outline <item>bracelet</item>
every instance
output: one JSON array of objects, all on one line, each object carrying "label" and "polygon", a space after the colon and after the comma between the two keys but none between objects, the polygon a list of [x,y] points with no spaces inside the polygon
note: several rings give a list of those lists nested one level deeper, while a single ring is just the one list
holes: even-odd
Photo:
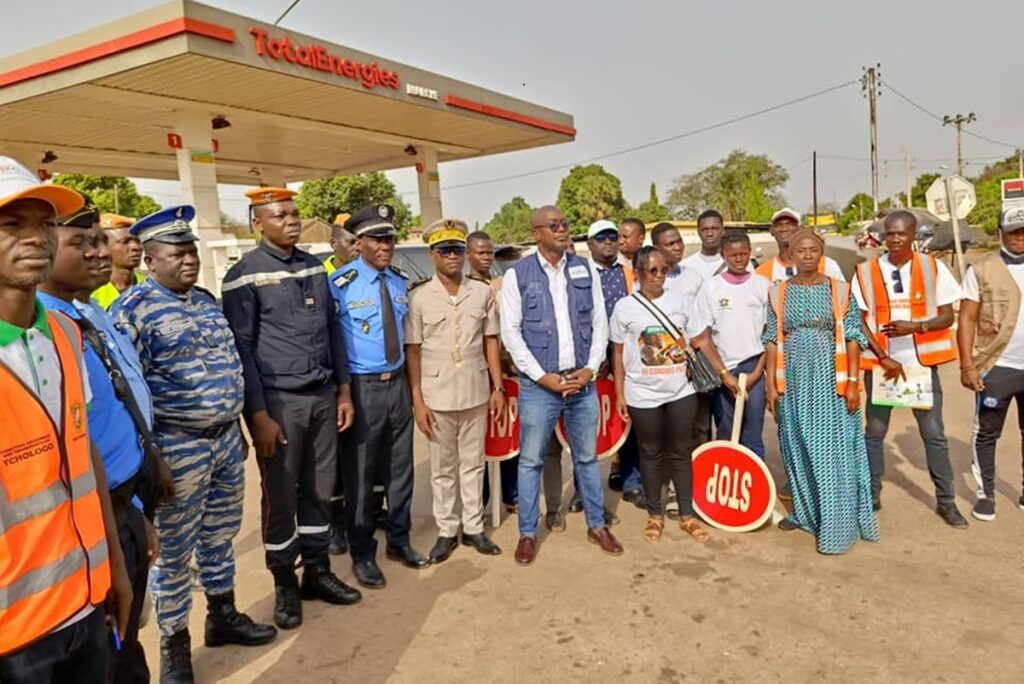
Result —
[{"label": "bracelet", "polygon": [[726,368],[721,368],[723,369],[719,369],[718,373],[720,377],[724,378],[728,373],[729,375],[729,370]]},{"label": "bracelet", "polygon": [[972,370],[976,370],[976,366],[971,366],[965,367],[961,367],[960,369],[961,373]]},{"label": "bracelet", "polygon": [[847,382],[851,384],[858,384],[859,382],[859,378],[857,377],[847,377]]}]

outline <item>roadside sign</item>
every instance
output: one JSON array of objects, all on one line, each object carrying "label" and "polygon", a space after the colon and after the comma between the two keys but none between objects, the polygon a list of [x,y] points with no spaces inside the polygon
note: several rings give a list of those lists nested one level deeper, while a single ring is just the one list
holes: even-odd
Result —
[{"label": "roadside sign", "polygon": [[1006,179],[1001,182],[1002,188],[1002,201],[1004,204],[1011,203],[1019,203],[1024,202],[1024,178],[1019,178],[1015,179]]},{"label": "roadside sign", "polygon": [[946,179],[940,178],[935,180],[926,192],[926,201],[928,210],[943,221],[951,221],[950,203],[956,208],[956,218],[963,220],[977,204],[974,186],[970,182],[958,175],[948,176],[951,199],[947,196]]},{"label": "roadside sign", "polygon": [[[621,447],[629,433],[630,425],[620,418],[615,407],[616,403],[614,383],[611,379],[605,377],[595,380],[599,410],[599,422],[596,449],[596,458],[602,459],[612,456]],[[565,449],[569,449],[569,442],[566,435],[563,419],[560,418],[556,426],[556,436]]]},{"label": "roadside sign", "polygon": [[517,380],[512,378],[503,378],[503,383],[506,393],[506,410],[500,414],[490,414],[485,441],[485,455],[489,460],[500,461],[512,458],[519,454],[520,444],[520,425],[518,401],[519,397],[519,385]]}]

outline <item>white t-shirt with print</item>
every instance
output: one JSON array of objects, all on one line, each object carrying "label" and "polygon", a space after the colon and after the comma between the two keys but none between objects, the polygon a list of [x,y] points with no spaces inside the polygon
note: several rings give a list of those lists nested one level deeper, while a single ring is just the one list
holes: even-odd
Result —
[{"label": "white t-shirt with print", "polygon": [[[895,279],[892,274],[897,270],[886,254],[879,258],[882,275],[887,290],[890,307],[890,320],[911,321],[911,308],[910,295],[911,281],[910,274],[913,258],[899,269],[903,292],[898,294],[894,289]],[[936,280],[936,303],[939,307],[957,302],[961,297],[961,289],[951,272],[944,262],[936,260],[938,270]],[[904,365],[920,366],[912,335],[888,338],[888,354],[894,360]],[[852,290],[861,311],[866,311],[867,307],[856,272],[852,284]]]},{"label": "white t-shirt with print", "polygon": [[[1018,315],[1013,332],[1007,345],[994,365],[1019,370],[1024,370],[1024,313]],[[966,270],[962,286],[963,298],[975,302],[980,302],[980,288],[974,268],[969,266]],[[1017,265],[1007,264],[1007,269],[1020,291],[1024,294],[1024,264]]]},{"label": "white t-shirt with print", "polygon": [[685,268],[691,268],[697,271],[702,277],[706,281],[712,277],[719,269],[724,266],[724,258],[719,254],[708,256],[699,251],[682,259],[680,263]]},{"label": "white t-shirt with print", "polygon": [[[637,408],[653,408],[696,393],[687,377],[683,351],[669,332],[660,325],[657,318],[635,298],[631,296],[619,300],[612,313],[609,338],[614,343],[623,345],[623,362],[625,373],[625,397],[628,405]],[[687,307],[667,290],[653,303],[684,333],[688,340],[702,333],[707,327],[693,308]]]},{"label": "white t-shirt with print", "polygon": [[769,292],[771,285],[766,278],[755,273],[751,275],[743,283],[731,283],[721,274],[713,276],[701,289],[697,298],[697,308],[700,318],[708,323],[712,329],[713,340],[725,366],[732,369],[747,359],[765,352],[761,340],[766,318]]}]

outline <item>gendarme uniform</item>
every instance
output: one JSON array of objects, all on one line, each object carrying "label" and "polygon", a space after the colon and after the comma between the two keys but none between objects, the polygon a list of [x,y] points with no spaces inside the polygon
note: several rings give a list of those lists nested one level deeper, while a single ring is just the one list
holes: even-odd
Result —
[{"label": "gendarme uniform", "polygon": [[[348,351],[356,418],[355,424],[348,436],[347,456],[343,465],[346,517],[351,554],[357,577],[364,586],[383,586],[384,579],[375,564],[376,548],[371,500],[375,476],[382,461],[389,476],[386,480],[388,511],[387,541],[389,550],[408,550],[413,479],[412,440],[413,421],[408,385],[405,374],[403,323],[408,307],[406,278],[394,266],[378,270],[361,256],[332,274],[330,281],[333,294],[338,303],[341,328]],[[386,205],[371,205],[355,213],[346,223],[345,228],[360,238],[394,238],[393,209]]]},{"label": "gendarme uniform", "polygon": [[[433,496],[433,512],[438,528],[438,544],[430,555],[433,562],[444,560],[451,552],[459,534],[460,516],[456,510],[456,500],[462,499],[461,524],[464,543],[471,544],[474,539],[481,539],[490,555],[500,552],[493,544],[483,542],[482,491],[485,467],[484,444],[488,422],[488,400],[491,393],[491,383],[484,347],[485,335],[496,339],[500,332],[496,299],[490,285],[463,276],[453,297],[440,279],[435,276],[410,288],[409,313],[405,320],[405,342],[409,347],[418,346],[420,361],[419,384],[423,400],[434,416],[433,436],[428,440]],[[448,247],[465,250],[467,228],[462,221],[440,220],[427,227],[423,236],[432,251]]]},{"label": "gendarme uniform", "polygon": [[[150,277],[118,298],[113,311],[117,327],[135,343],[153,399],[155,438],[170,469],[175,489],[174,500],[159,504],[154,522],[161,544],[159,556],[151,572],[150,587],[161,636],[162,669],[178,667],[189,654],[188,617],[192,603],[189,564],[194,553],[208,604],[206,643],[266,643],[276,636],[272,626],[256,625],[235,611],[233,594],[235,567],[233,540],[241,527],[244,480],[242,437],[238,421],[243,407],[242,365],[226,321],[212,294],[196,286],[184,292],[173,291]],[[187,225],[195,213],[191,205],[168,208],[139,220],[130,230],[145,244],[151,241],[175,245],[198,241]],[[211,622],[229,631],[230,637],[211,632]]]}]

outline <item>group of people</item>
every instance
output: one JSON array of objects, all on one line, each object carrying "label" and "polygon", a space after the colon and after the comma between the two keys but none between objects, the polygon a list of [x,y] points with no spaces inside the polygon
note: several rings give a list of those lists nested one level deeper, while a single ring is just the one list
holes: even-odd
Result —
[{"label": "group of people", "polygon": [[[613,379],[618,413],[632,428],[618,455],[613,488],[649,515],[641,537],[657,543],[670,516],[697,543],[710,537],[692,507],[691,451],[740,420],[741,442],[762,459],[764,410],[775,415],[792,508],[779,528],[810,531],[822,553],[844,553],[859,539],[877,540],[888,407],[871,403],[871,384],[905,379],[911,366],[931,369],[930,405],[914,408],[936,489],[937,513],[952,527],[968,526],[956,508],[937,366],[959,359],[963,385],[978,393],[974,462],[979,488],[974,517],[994,519],[995,447],[1011,399],[1024,397],[1024,323],[1019,316],[1024,265],[1024,210],[1007,209],[1001,220],[1002,249],[968,268],[962,289],[942,262],[912,251],[915,217],[899,210],[885,218],[887,254],[859,265],[851,285],[795,211],[783,208],[771,220],[779,256],[755,266],[747,234],[725,229],[721,214],[708,210],[697,219],[701,251],[684,259],[683,239],[672,223],[654,225],[648,247],[642,221],[597,221],[587,229],[589,260],[574,254],[570,223],[556,206],[541,207],[530,218],[536,250],[494,276],[494,242],[457,219],[439,220],[423,231],[436,274],[414,284],[392,264],[396,238],[392,207],[374,204],[337,219],[327,263],[299,249],[301,220],[290,189],[261,187],[247,193],[260,244],[227,271],[220,301],[198,285],[200,264],[191,206],[172,207],[136,220],[99,212],[73,190],[45,184],[12,159],[0,158],[0,500],[0,538],[9,553],[0,559],[0,681],[147,681],[150,676],[137,632],[148,591],[160,634],[160,682],[193,682],[189,620],[193,567],[206,598],[205,645],[261,645],[302,624],[303,600],[352,605],[363,596],[333,573],[329,555],[349,551],[357,584],[381,590],[388,581],[377,561],[376,528],[385,529],[385,556],[414,570],[445,562],[462,544],[490,557],[503,553],[484,530],[484,446],[489,418],[508,410],[502,377],[513,373],[519,381],[520,454],[502,465],[502,500],[519,518],[514,561],[527,566],[537,559],[542,485],[549,530],[566,530],[561,508],[561,446],[552,436],[561,417],[572,457],[575,493],[568,510],[584,512],[588,539],[607,554],[622,555],[595,452],[599,413],[595,378]],[[275,589],[273,625],[256,623],[235,607],[233,541],[241,526],[247,434],[261,475],[262,544]],[[414,428],[427,438],[437,540],[426,556],[411,546]],[[719,377],[720,387],[699,393],[690,372],[696,353]],[[861,370],[869,397],[862,423]],[[952,305],[962,298],[955,338]],[[737,395],[746,399],[743,416],[734,415]]]}]

